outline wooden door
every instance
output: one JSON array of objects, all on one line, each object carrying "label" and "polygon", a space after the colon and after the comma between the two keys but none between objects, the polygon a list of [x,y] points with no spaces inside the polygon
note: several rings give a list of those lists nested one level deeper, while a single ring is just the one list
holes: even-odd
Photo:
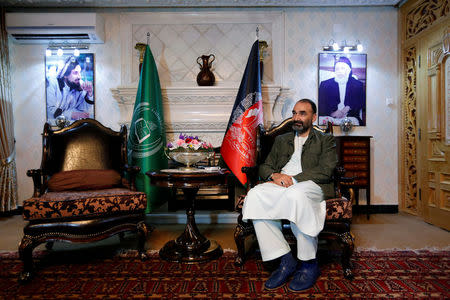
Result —
[{"label": "wooden door", "polygon": [[417,86],[417,104],[419,132],[418,147],[419,184],[420,214],[425,221],[448,230],[450,229],[450,53],[449,49],[450,43],[450,19],[436,27],[418,41],[418,58],[419,62]]}]

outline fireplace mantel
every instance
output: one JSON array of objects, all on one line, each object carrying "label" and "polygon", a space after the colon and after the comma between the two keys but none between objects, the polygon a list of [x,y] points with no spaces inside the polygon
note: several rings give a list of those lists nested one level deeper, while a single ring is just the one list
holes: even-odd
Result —
[{"label": "fireplace mantel", "polygon": [[[165,128],[168,138],[172,138],[175,133],[194,133],[211,141],[214,146],[220,146],[235,100],[238,91],[238,87],[230,87],[212,86],[210,87],[168,87],[162,88],[163,106],[164,112]],[[264,127],[268,127],[283,120],[281,112],[284,104],[290,95],[290,89],[279,86],[270,85],[262,87],[262,91],[264,115]],[[131,120],[137,91],[137,87],[117,87],[116,89],[112,89],[112,93],[119,105],[121,112],[120,124],[129,124]]]}]

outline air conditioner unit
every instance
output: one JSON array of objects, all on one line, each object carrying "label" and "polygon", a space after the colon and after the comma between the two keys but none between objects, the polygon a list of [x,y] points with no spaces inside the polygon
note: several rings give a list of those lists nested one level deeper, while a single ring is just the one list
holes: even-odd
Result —
[{"label": "air conditioner unit", "polygon": [[15,42],[25,44],[36,44],[53,42],[54,43],[104,43],[104,21],[102,17],[95,13],[6,13],[6,27],[7,31],[13,38]]}]

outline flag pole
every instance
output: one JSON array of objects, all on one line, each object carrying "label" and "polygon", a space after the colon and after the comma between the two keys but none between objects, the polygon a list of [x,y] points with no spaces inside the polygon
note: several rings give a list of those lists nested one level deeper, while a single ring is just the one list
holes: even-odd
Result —
[{"label": "flag pole", "polygon": [[136,184],[137,190],[145,192],[147,196],[147,203],[146,214],[158,207],[170,197],[170,190],[152,186],[146,173],[152,171],[157,171],[168,168],[167,159],[164,153],[164,148],[166,144],[166,139],[164,125],[163,104],[159,76],[156,64],[150,48],[148,44],[149,42],[150,33],[147,33],[147,44],[141,44],[145,47],[144,58],[139,78],[139,82],[130,128],[130,132],[128,138],[128,162],[132,165],[139,166],[141,170],[136,177]]},{"label": "flag pole", "polygon": [[[242,167],[246,167],[255,166],[256,162],[257,147],[256,143],[258,126],[263,123],[263,113],[261,87],[259,42],[257,39],[253,44],[236,98],[225,133],[221,148],[221,154],[224,161],[229,169],[236,177],[242,185],[247,184],[247,178],[246,174],[242,172]],[[257,35],[259,32],[259,28],[257,28]]]},{"label": "flag pole", "polygon": [[259,40],[259,25],[257,25],[256,28],[256,39]]}]

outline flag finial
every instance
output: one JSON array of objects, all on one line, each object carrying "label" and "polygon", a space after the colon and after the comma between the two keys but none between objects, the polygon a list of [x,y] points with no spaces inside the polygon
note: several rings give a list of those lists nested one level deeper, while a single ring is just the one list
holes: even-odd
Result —
[{"label": "flag finial", "polygon": [[149,44],[150,34],[151,33],[147,32],[147,46]]},{"label": "flag finial", "polygon": [[259,27],[257,24],[256,31],[256,39],[259,39]]}]

